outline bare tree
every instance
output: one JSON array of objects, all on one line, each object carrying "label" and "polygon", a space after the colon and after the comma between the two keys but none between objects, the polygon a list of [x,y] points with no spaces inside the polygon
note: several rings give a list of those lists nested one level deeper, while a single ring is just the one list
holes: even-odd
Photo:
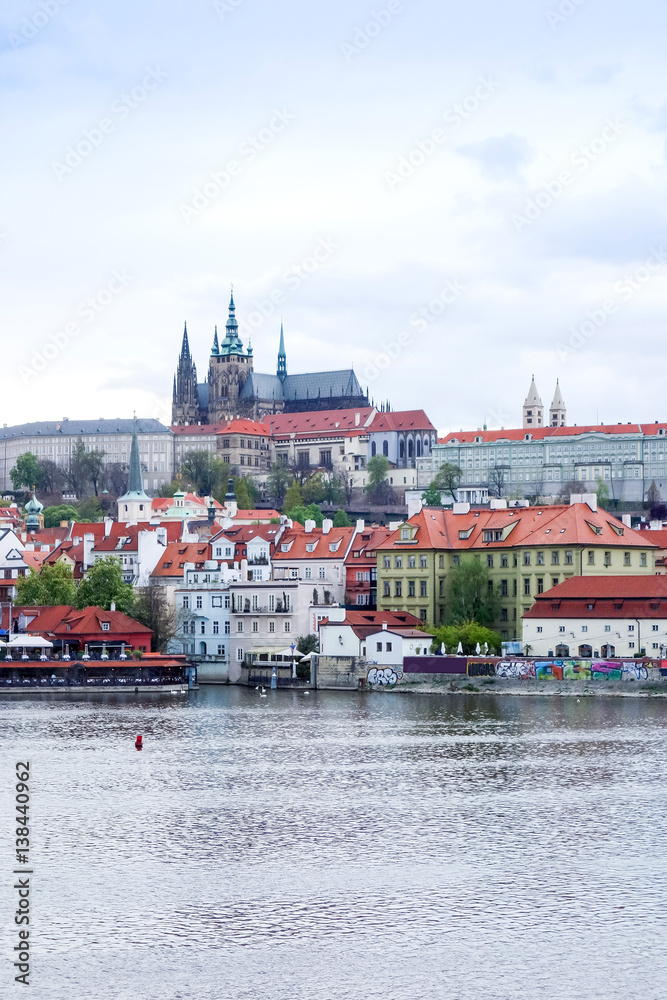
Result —
[{"label": "bare tree", "polygon": [[155,652],[165,652],[169,641],[174,638],[179,631],[182,623],[176,611],[170,603],[165,588],[151,582],[148,586],[136,589],[137,597],[134,609],[134,617],[153,631],[152,645]]},{"label": "bare tree", "polygon": [[507,483],[507,467],[496,465],[489,470],[489,481],[488,485],[489,495],[501,499],[505,491]]}]

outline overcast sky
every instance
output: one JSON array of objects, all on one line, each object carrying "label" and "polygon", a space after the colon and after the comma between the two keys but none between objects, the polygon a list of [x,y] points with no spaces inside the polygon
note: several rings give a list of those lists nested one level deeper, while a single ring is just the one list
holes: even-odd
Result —
[{"label": "overcast sky", "polygon": [[244,339],[251,333],[257,371],[274,371],[282,314],[290,373],[352,366],[377,402],[388,398],[396,409],[423,407],[440,430],[520,424],[521,406],[533,373],[547,407],[559,376],[571,423],[663,420],[667,252],[664,191],[667,120],[664,44],[667,15],[654,2],[610,0],[376,0],[141,0],[4,0],[0,7],[1,134],[0,271],[4,369],[1,422],[140,414],[170,421],[171,387],[185,319],[202,380],[216,324],[224,328],[231,283]]}]

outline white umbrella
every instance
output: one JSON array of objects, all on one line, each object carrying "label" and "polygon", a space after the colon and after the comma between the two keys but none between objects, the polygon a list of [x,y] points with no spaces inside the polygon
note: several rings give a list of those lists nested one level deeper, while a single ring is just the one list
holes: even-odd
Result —
[{"label": "white umbrella", "polygon": [[444,656],[446,652],[445,644],[443,643],[445,642],[441,643],[441,652]]},{"label": "white umbrella", "polygon": [[463,652],[463,647],[461,642],[459,641],[457,648],[457,654],[462,654]]},{"label": "white umbrella", "polygon": [[12,638],[7,645],[10,649],[21,648],[52,648],[54,643],[37,635],[35,636],[19,634]]},{"label": "white umbrella", "polygon": [[487,655],[488,653],[488,642],[485,642],[484,647],[484,654]]},{"label": "white umbrella", "polygon": [[481,652],[481,647],[479,642],[477,642],[476,647],[476,655],[478,655],[479,656]]}]

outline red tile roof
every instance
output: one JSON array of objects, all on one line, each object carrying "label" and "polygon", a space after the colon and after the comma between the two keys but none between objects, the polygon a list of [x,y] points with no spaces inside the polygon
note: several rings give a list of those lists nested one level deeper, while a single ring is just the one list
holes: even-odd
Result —
[{"label": "red tile roof", "polygon": [[204,562],[211,559],[211,546],[207,543],[186,543],[174,542],[168,544],[164,553],[153,571],[152,576],[166,578],[173,577],[182,578],[184,573],[184,563],[189,562],[202,569]]},{"label": "red tile roof", "polygon": [[[174,506],[174,497],[163,498],[157,497],[152,499],[152,510],[160,513]],[[185,493],[184,502],[190,502],[202,507],[205,512],[207,509],[206,498],[198,496],[191,492]],[[218,502],[214,497],[213,500],[213,506],[217,509],[222,509],[223,505]]]},{"label": "red tile roof", "polygon": [[536,427],[452,432],[439,439],[439,443],[449,444],[454,443],[474,443],[476,437],[483,442],[489,442],[507,440],[511,441],[524,440],[528,436],[535,440],[541,440],[553,437],[571,437],[579,434],[595,432],[608,435],[635,434],[657,435],[662,428],[663,434],[667,429],[667,424],[609,424],[560,427]]},{"label": "red tile roof", "polygon": [[[292,561],[296,559],[312,559],[320,561],[324,559],[343,559],[346,555],[348,547],[354,533],[354,527],[332,528],[328,534],[323,534],[322,529],[316,529],[308,533],[303,530],[288,529],[283,534],[273,556],[273,562]],[[311,552],[306,548],[311,544],[315,544],[315,549]],[[336,544],[336,550],[331,552],[330,545]],[[289,551],[283,551],[284,545],[289,545]]]},{"label": "red tile roof", "polygon": [[643,576],[609,576],[571,577],[542,595],[538,595],[533,606],[522,617],[531,619],[556,618],[626,619],[631,618],[667,618],[667,576],[647,575]]},{"label": "red tile roof", "polygon": [[[584,502],[579,504],[493,510],[471,510],[466,514],[456,514],[451,510],[425,507],[405,524],[415,526],[416,530],[414,541],[401,541],[401,527],[385,543],[378,546],[378,550],[386,550],[445,549],[460,551],[480,548],[492,550],[526,546],[578,545],[635,548],[658,548],[646,536],[650,533],[634,531],[603,510],[593,512]],[[493,531],[493,540],[485,540],[485,532]]]},{"label": "red tile roof", "polygon": [[243,434],[247,436],[269,436],[271,432],[270,424],[248,419],[235,419],[221,429],[218,434],[232,434],[236,433]]},{"label": "red tile roof", "polygon": [[274,438],[289,437],[294,434],[301,437],[324,436],[351,436],[369,433],[366,425],[374,411],[372,407],[361,407],[356,409],[315,411],[309,412],[276,414],[266,418],[270,426],[270,432]]},{"label": "red tile roof", "polygon": [[381,412],[376,415],[369,428],[372,432],[395,431],[422,431],[426,430],[435,432],[436,429],[426,414],[423,410],[412,410],[410,411],[397,411]]},{"label": "red tile roof", "polygon": [[258,521],[274,520],[280,518],[280,512],[270,509],[268,510],[239,510],[237,514],[233,519],[234,523],[249,521],[253,522]]}]

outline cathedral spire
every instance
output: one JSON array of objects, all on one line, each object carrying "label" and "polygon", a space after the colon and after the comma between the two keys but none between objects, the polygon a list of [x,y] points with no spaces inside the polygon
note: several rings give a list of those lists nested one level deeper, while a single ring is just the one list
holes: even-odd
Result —
[{"label": "cathedral spire", "polygon": [[277,371],[277,375],[281,382],[287,377],[287,364],[284,340],[284,334],[283,323],[281,319],[280,342],[279,347]]},{"label": "cathedral spire", "polygon": [[215,327],[215,331],[213,344],[211,354],[214,355],[219,355],[219,343],[218,339],[217,324]]},{"label": "cathedral spire", "polygon": [[181,356],[189,358],[190,354],[189,342],[187,330],[187,324],[185,321],[184,326],[184,330],[182,342]]}]

